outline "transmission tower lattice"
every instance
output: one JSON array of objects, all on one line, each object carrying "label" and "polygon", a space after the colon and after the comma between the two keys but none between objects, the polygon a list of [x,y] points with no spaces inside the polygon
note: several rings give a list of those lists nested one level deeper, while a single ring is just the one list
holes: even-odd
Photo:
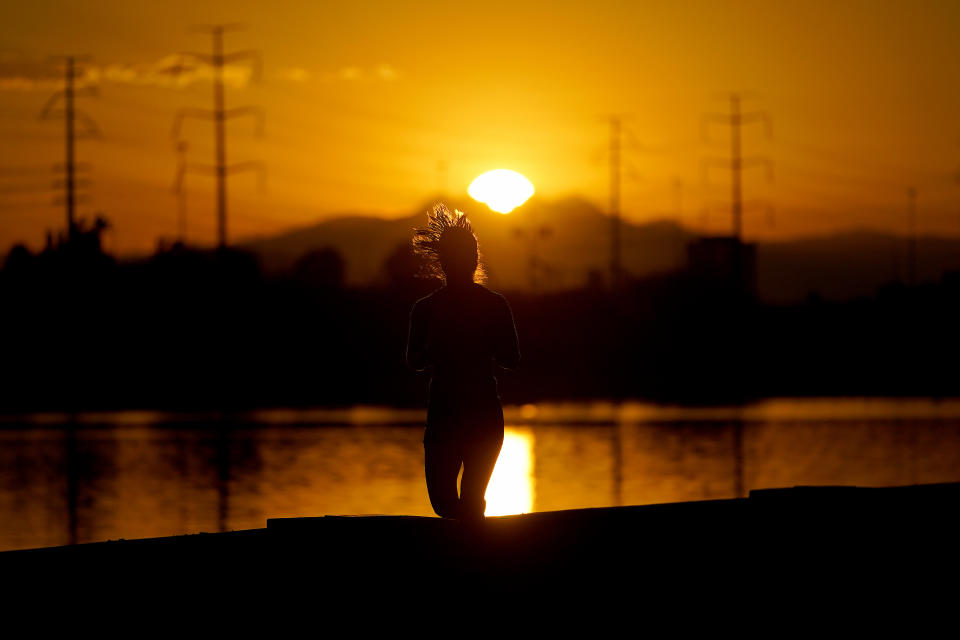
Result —
[{"label": "transmission tower lattice", "polygon": [[[64,196],[63,201],[66,211],[67,240],[73,240],[77,226],[76,205],[78,201],[77,188],[89,186],[89,180],[85,179],[78,180],[76,172],[89,170],[89,163],[77,163],[75,147],[77,137],[100,137],[100,131],[91,117],[75,108],[75,98],[82,95],[97,95],[96,87],[87,86],[76,89],[77,63],[87,60],[87,57],[68,56],[56,59],[63,61],[65,66],[64,89],[51,96],[40,115],[40,119],[51,119],[63,117],[65,128],[65,162],[54,166],[54,172],[63,173],[63,178],[54,181],[54,188],[63,189]],[[62,102],[63,108],[62,112],[54,108]],[[78,121],[82,128],[78,131]]]},{"label": "transmission tower lattice", "polygon": [[767,138],[772,137],[772,127],[770,117],[764,112],[741,113],[741,96],[735,93],[730,95],[730,114],[709,114],[703,118],[702,131],[704,139],[708,138],[708,124],[713,123],[725,124],[731,128],[731,151],[729,159],[709,158],[705,160],[704,169],[713,166],[728,168],[731,172],[731,208],[733,237],[741,242],[743,228],[742,217],[744,206],[742,195],[742,172],[744,168],[756,165],[764,166],[767,171],[768,180],[772,181],[773,177],[772,163],[768,158],[760,157],[743,158],[741,152],[741,130],[743,125],[755,122],[763,122],[766,128]]},{"label": "transmission tower lattice", "polygon": [[620,210],[621,190],[621,119],[617,116],[610,116],[610,138],[609,142],[610,174],[609,212],[611,224],[610,282],[612,288],[616,288],[622,281],[621,234],[621,214]]},{"label": "transmission tower lattice", "polygon": [[223,36],[225,32],[237,30],[239,25],[227,25],[198,26],[195,30],[210,34],[212,38],[212,54],[186,52],[181,55],[209,64],[213,70],[213,106],[212,110],[192,108],[181,109],[175,116],[172,133],[174,140],[179,139],[183,118],[193,117],[211,120],[214,124],[214,165],[206,165],[182,163],[178,169],[177,183],[181,185],[184,172],[193,171],[214,176],[217,181],[217,227],[218,247],[227,246],[227,175],[247,171],[258,171],[262,187],[266,170],[261,162],[245,162],[228,165],[226,146],[226,120],[248,114],[256,118],[258,135],[262,135],[264,116],[261,108],[248,106],[225,109],[224,84],[224,68],[226,64],[248,59],[253,62],[255,75],[260,75],[260,53],[250,50],[224,54],[223,49]]}]

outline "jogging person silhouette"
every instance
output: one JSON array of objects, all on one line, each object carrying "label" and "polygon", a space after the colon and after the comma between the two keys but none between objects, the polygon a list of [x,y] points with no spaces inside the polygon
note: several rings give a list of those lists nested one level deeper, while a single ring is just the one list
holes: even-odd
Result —
[{"label": "jogging person silhouette", "polygon": [[[430,371],[429,400],[424,441],[426,484],[433,509],[440,517],[473,520],[482,519],[486,506],[484,495],[503,442],[504,422],[494,371],[495,365],[515,369],[520,358],[516,332],[510,308],[505,298],[480,284],[483,278],[476,237],[466,216],[458,211],[451,212],[439,203],[428,215],[428,227],[414,231],[413,245],[415,253],[425,258],[426,269],[444,282],[443,287],[416,302],[411,311],[406,358],[411,369]],[[458,496],[457,479],[462,465],[463,471]]]}]

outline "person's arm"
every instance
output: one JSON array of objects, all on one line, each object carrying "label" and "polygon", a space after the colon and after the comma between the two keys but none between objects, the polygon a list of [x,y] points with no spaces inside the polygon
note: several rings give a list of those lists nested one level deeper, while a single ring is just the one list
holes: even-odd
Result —
[{"label": "person's arm", "polygon": [[411,310],[406,355],[406,360],[409,367],[417,371],[422,371],[430,364],[427,346],[427,324],[425,316],[425,306],[418,301]]},{"label": "person's arm", "polygon": [[496,327],[496,332],[494,344],[494,360],[499,366],[513,371],[518,367],[520,356],[517,333],[511,310],[505,298],[501,296]]}]

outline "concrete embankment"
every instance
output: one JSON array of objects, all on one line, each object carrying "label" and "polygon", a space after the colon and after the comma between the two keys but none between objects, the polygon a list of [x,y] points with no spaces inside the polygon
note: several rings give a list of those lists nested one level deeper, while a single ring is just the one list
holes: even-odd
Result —
[{"label": "concrete embankment", "polygon": [[264,529],[101,543],[0,553],[0,570],[8,582],[42,580],[45,585],[105,585],[109,592],[170,589],[183,594],[216,594],[228,599],[240,594],[266,599],[296,594],[357,611],[364,603],[387,599],[395,603],[468,602],[481,598],[523,598],[532,602],[556,602],[558,598],[633,599],[685,600],[709,593],[716,598],[794,593],[812,587],[823,593],[862,593],[862,589],[913,590],[958,569],[960,483],[887,488],[809,487],[755,491],[743,499],[547,512],[489,518],[480,526],[433,518],[397,516],[338,516],[269,520]]}]

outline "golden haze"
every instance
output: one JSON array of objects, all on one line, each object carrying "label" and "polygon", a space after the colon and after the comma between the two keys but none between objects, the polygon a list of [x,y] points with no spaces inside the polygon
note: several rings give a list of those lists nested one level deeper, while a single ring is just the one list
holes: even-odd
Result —
[{"label": "golden haze", "polygon": [[[95,3],[23,3],[4,6],[0,90],[0,141],[5,149],[0,197],[0,251],[18,241],[40,247],[45,230],[64,226],[62,207],[52,206],[47,166],[62,159],[61,124],[36,119],[53,87],[36,80],[35,67],[53,53],[89,53],[100,72],[101,96],[78,101],[103,129],[102,140],[81,140],[77,157],[92,164],[90,199],[80,213],[105,212],[115,225],[111,241],[120,253],[152,250],[157,237],[176,233],[176,201],[171,192],[176,161],[169,129],[179,107],[209,107],[211,89],[201,77],[184,87],[168,86],[144,71],[178,51],[207,51],[209,39],[187,29],[195,23],[245,22],[247,29],[226,35],[227,50],[260,49],[264,60],[263,83],[246,82],[241,72],[227,92],[228,106],[261,105],[266,111],[266,137],[257,139],[248,120],[229,123],[230,161],[263,160],[268,168],[268,190],[259,194],[254,176],[241,175],[230,181],[230,236],[235,240],[350,212],[405,216],[445,189],[462,195],[471,179],[492,167],[511,167],[529,178],[545,199],[579,193],[603,205],[607,198],[607,113],[625,114],[623,215],[634,222],[677,216],[686,225],[719,231],[727,228],[728,176],[720,169],[701,177],[701,160],[727,154],[727,129],[711,128],[711,143],[700,139],[701,114],[726,111],[718,91],[748,89],[744,108],[770,112],[775,136],[768,141],[759,127],[744,130],[744,152],[772,158],[776,181],[768,184],[761,170],[745,173],[744,197],[773,203],[775,219],[758,209],[745,215],[746,236],[778,237],[860,227],[905,232],[905,188],[919,188],[920,233],[960,234],[960,188],[952,178],[960,163],[957,33],[960,28],[960,6],[952,2],[751,3],[497,2],[469,5],[439,2],[275,3],[168,2],[144,4],[105,0]],[[192,174],[188,179],[189,237],[199,244],[214,243],[213,180]],[[192,162],[209,162],[213,156],[210,123],[190,120],[183,129]],[[34,169],[26,179],[16,171]]]}]

